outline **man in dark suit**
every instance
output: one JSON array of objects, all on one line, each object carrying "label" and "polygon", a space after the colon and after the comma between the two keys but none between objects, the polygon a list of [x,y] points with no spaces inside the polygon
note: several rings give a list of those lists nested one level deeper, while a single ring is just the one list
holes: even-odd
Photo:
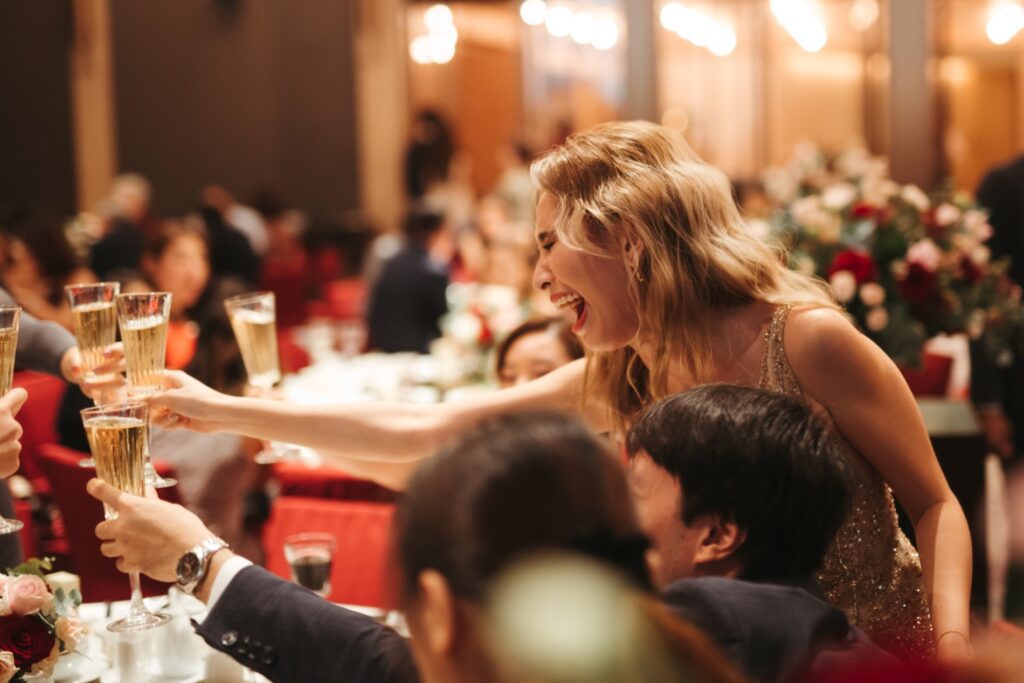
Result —
[{"label": "man in dark suit", "polygon": [[665,399],[646,410],[632,427],[627,439],[630,485],[641,526],[650,538],[657,556],[651,561],[654,577],[668,606],[707,634],[729,660],[756,681],[787,681],[820,669],[884,655],[838,609],[826,603],[812,579],[847,511],[850,493],[843,452],[829,430],[798,400],[757,389],[727,385],[706,385]]},{"label": "man in dark suit", "polygon": [[407,352],[428,353],[430,342],[440,336],[439,320],[447,311],[446,291],[449,283],[447,267],[436,263],[430,253],[433,242],[443,235],[445,224],[444,214],[424,206],[415,206],[404,220],[404,245],[383,264],[371,290],[367,318],[369,348],[385,352]]}]

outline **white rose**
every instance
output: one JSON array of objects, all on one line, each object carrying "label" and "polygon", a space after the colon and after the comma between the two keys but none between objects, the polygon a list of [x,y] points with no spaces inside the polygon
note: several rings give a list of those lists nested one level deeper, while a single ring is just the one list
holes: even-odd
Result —
[{"label": "white rose", "polygon": [[857,291],[857,285],[855,277],[850,271],[842,270],[833,274],[830,279],[830,283],[837,298],[844,303],[850,301],[855,295]]},{"label": "white rose", "polygon": [[937,271],[940,265],[942,253],[936,244],[931,240],[926,238],[915,243],[908,249],[906,257],[907,262],[911,263],[915,263],[932,272]]},{"label": "white rose", "polygon": [[840,183],[832,185],[825,189],[822,195],[822,204],[828,209],[835,211],[839,211],[845,208],[853,201],[856,196],[857,192],[855,187],[847,183]]},{"label": "white rose", "polygon": [[935,220],[938,225],[945,227],[951,225],[961,217],[962,213],[959,208],[947,202],[940,205],[937,209],[935,215]]},{"label": "white rose", "polygon": [[871,307],[879,306],[884,302],[886,295],[884,288],[880,285],[876,283],[866,283],[861,286],[859,293],[861,300],[866,306]]},{"label": "white rose", "polygon": [[923,212],[929,209],[931,204],[929,198],[922,190],[915,185],[911,184],[903,187],[901,194],[901,198],[906,202]]},{"label": "white rose", "polygon": [[882,307],[877,307],[870,310],[867,314],[865,319],[865,323],[869,330],[876,332],[883,330],[889,324],[889,315],[886,309]]}]

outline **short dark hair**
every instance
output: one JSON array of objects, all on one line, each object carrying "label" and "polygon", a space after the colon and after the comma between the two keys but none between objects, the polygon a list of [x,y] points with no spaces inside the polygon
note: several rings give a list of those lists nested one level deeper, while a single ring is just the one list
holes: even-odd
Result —
[{"label": "short dark hair", "polygon": [[403,224],[403,232],[407,239],[418,242],[425,242],[432,236],[441,230],[445,222],[445,216],[443,211],[420,202],[411,206],[406,214]]},{"label": "short dark hair", "polygon": [[403,599],[408,603],[417,593],[418,575],[429,568],[442,574],[456,596],[475,602],[484,600],[491,580],[513,563],[545,550],[574,551],[610,562],[641,585],[649,585],[644,560],[645,544],[637,524],[622,469],[604,442],[576,419],[562,414],[538,412],[503,415],[482,423],[417,468],[396,511],[394,530],[396,564],[401,574]]},{"label": "short dark hair", "polygon": [[702,386],[669,397],[647,408],[633,425],[626,440],[630,458],[642,451],[679,481],[683,492],[682,521],[687,524],[709,513],[736,524],[748,534],[737,554],[743,565],[742,579],[802,578],[810,575],[821,566],[824,555],[847,513],[851,494],[846,454],[830,429],[803,402],[787,396],[749,387],[715,384]]}]

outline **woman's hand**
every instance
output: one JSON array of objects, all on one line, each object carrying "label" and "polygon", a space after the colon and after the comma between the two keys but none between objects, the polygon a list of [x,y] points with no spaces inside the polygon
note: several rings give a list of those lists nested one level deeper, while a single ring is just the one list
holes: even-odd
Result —
[{"label": "woman's hand", "polygon": [[0,399],[0,477],[7,477],[13,474],[18,470],[20,463],[19,457],[21,449],[20,439],[23,431],[21,426],[15,418],[28,396],[24,388],[16,387]]},{"label": "woman's hand", "polygon": [[93,374],[104,378],[100,381],[90,381],[85,378],[82,363],[81,353],[77,346],[70,348],[61,359],[61,373],[67,382],[79,385],[84,394],[101,405],[122,402],[126,399],[127,384],[124,376],[125,366],[123,344],[119,342],[104,349],[104,362],[93,370]]},{"label": "woman's hand", "polygon": [[91,479],[87,486],[88,493],[118,513],[116,519],[107,520],[96,526],[96,535],[103,542],[100,548],[103,555],[117,559],[116,567],[123,572],[139,571],[159,581],[175,582],[178,560],[196,545],[213,536],[198,517],[183,507],[160,500],[130,495],[98,479]]},{"label": "woman's hand", "polygon": [[204,433],[219,431],[225,427],[220,416],[229,397],[214,390],[181,371],[165,371],[164,376],[164,391],[147,399],[153,424],[166,429],[185,428]]}]

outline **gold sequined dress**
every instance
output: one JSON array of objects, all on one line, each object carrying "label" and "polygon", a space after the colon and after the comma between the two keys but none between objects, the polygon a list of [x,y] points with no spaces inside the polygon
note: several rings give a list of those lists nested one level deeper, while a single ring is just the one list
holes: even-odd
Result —
[{"label": "gold sequined dress", "polygon": [[[836,535],[817,578],[819,586],[829,601],[843,610],[852,623],[869,635],[876,643],[908,658],[919,659],[931,657],[934,650],[930,612],[925,593],[919,556],[917,551],[899,527],[892,491],[875,470],[845,439],[841,439],[855,475],[855,486],[850,513]],[[789,307],[779,307],[774,314],[766,332],[766,349],[759,387],[806,400],[785,355],[783,339]]]}]

